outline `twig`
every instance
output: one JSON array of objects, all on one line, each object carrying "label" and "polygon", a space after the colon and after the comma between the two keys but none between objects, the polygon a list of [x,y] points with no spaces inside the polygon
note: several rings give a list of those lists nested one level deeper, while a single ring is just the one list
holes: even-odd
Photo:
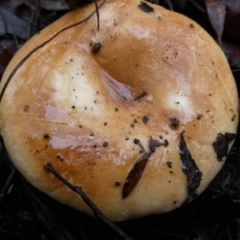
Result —
[{"label": "twig", "polygon": [[171,1],[172,0],[166,0],[168,6],[171,11],[174,11],[173,5]]},{"label": "twig", "polygon": [[[17,217],[17,212],[15,210],[7,200],[6,203],[5,202],[4,207],[8,213],[11,217],[10,224],[10,226],[14,226],[15,231],[14,231],[15,233],[17,229],[17,234],[18,234],[26,240],[32,240],[31,236],[28,234],[30,234],[26,229],[22,227],[21,222],[18,216]],[[9,219],[6,219],[6,222],[9,222]],[[14,239],[13,236],[11,239]],[[1,234],[0,236],[2,236]],[[7,238],[9,239],[11,238]],[[9,229],[9,226],[8,227]]]},{"label": "twig", "polygon": [[206,12],[206,10],[203,5],[202,7],[201,5],[198,1],[194,0],[190,0],[190,1],[196,8],[202,12]]},{"label": "twig", "polygon": [[34,193],[29,185],[22,177],[20,180],[23,187],[21,191],[23,195],[24,199],[26,199],[28,203],[29,201],[30,210],[32,210],[31,213],[37,220],[39,224],[39,225],[47,239],[56,240],[76,240],[68,231],[58,220],[54,214],[48,206]]},{"label": "twig", "polygon": [[17,239],[15,238],[25,240],[27,239],[23,237],[16,233],[12,232],[9,231],[4,229],[0,229],[0,236],[4,236],[4,234],[7,236],[12,238],[15,239]]},{"label": "twig", "polygon": [[127,240],[132,240],[132,238],[130,237],[124,232],[115,224],[106,218],[103,214],[96,206],[87,196],[84,192],[81,187],[72,185],[72,184],[62,177],[54,168],[51,163],[49,163],[43,167],[45,169],[50,172],[62,182],[69,188],[78,194],[83,200],[90,208],[93,212],[96,217],[98,218],[109,227],[119,235],[122,239]]},{"label": "twig", "polygon": [[12,166],[10,173],[7,178],[3,188],[1,189],[0,194],[0,203],[7,194],[14,178],[16,173],[16,169]]},{"label": "twig", "polygon": [[97,0],[93,1],[95,2],[96,11],[97,19],[97,28],[99,31],[100,26],[99,15],[99,11],[97,3]]},{"label": "twig", "polygon": [[[4,186],[0,191],[0,203],[7,194],[10,188],[16,173],[16,170],[14,166],[9,162],[10,168],[10,172],[3,186]],[[0,142],[2,146],[1,150],[2,152],[2,154],[3,160],[6,153],[6,151],[3,139],[1,135],[0,136]]]}]

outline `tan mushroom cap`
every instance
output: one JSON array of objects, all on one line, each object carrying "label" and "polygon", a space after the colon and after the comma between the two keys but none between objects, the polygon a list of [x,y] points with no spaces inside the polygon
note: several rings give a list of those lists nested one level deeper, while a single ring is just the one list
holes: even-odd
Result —
[{"label": "tan mushroom cap", "polygon": [[[235,135],[238,123],[238,100],[236,86],[228,64],[221,50],[211,37],[197,24],[187,17],[167,10],[158,6],[136,0],[124,1],[107,1],[100,8],[100,27],[98,31],[96,13],[85,22],[62,32],[52,40],[36,51],[23,63],[13,76],[7,87],[0,104],[0,121],[1,133],[12,160],[18,169],[33,185],[61,202],[89,214],[93,213],[78,195],[70,190],[50,173],[42,168],[50,162],[60,174],[74,185],[81,186],[86,194],[109,219],[117,221],[170,211],[192,199],[204,190],[222,167]],[[1,83],[1,89],[16,65],[33,49],[65,27],[83,20],[95,10],[94,3],[66,15],[29,40],[18,52],[8,67]],[[144,163],[138,171],[132,170],[139,162]],[[138,178],[131,190],[128,184],[132,184]]]}]

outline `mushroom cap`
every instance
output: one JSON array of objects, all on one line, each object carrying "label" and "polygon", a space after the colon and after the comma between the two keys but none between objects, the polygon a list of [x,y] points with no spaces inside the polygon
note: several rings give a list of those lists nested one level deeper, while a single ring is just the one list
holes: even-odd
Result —
[{"label": "mushroom cap", "polygon": [[[74,185],[81,186],[84,192],[109,219],[117,221],[170,211],[190,201],[205,189],[222,167],[236,134],[238,122],[238,99],[236,85],[225,57],[217,44],[197,23],[186,17],[158,6],[136,0],[124,1],[108,0],[99,8],[100,20],[100,27],[98,31],[96,13],[83,23],[78,24],[63,31],[24,60],[11,78],[3,95],[0,105],[0,129],[8,152],[17,169],[36,187],[61,202],[91,215],[93,213],[78,195],[43,168],[47,163],[51,163],[60,174]],[[9,65],[1,82],[1,92],[11,73],[20,61],[32,50],[64,28],[81,21],[90,15],[95,9],[94,3],[69,13],[30,39],[17,53]]]}]

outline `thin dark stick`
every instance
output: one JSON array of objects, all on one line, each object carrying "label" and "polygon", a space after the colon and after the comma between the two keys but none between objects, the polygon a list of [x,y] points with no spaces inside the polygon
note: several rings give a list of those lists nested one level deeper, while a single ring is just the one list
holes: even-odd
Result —
[{"label": "thin dark stick", "polygon": [[93,212],[96,217],[97,217],[109,227],[114,231],[121,237],[125,240],[132,240],[132,238],[130,237],[124,232],[115,224],[106,218],[103,214],[96,206],[87,196],[83,191],[81,187],[72,185],[72,184],[62,177],[54,168],[51,163],[49,163],[43,167],[45,169],[50,172],[62,182],[69,188],[78,194],[83,200],[90,208]]},{"label": "thin dark stick", "polygon": [[195,0],[190,0],[190,1],[196,8],[202,12],[206,12],[206,10],[203,6],[202,7],[200,3]]},{"label": "thin dark stick", "polygon": [[3,139],[1,135],[0,136],[0,163],[3,161],[5,152],[5,148]]},{"label": "thin dark stick", "polygon": [[172,2],[170,1],[172,0],[166,0],[169,8],[171,11],[174,11]]},{"label": "thin dark stick", "polygon": [[95,0],[96,13],[97,17],[97,27],[98,31],[100,27],[99,15],[99,11],[97,3],[97,1]]},{"label": "thin dark stick", "polygon": [[15,238],[25,240],[27,239],[23,237],[16,233],[14,233],[4,229],[0,229],[0,235],[3,236],[1,235],[5,234],[9,237],[12,237],[13,239],[17,239]]},{"label": "thin dark stick", "polygon": [[89,20],[96,12],[98,15],[98,11],[102,6],[105,2],[107,0],[103,0],[103,1],[99,6],[98,5],[96,10],[95,10],[88,16],[84,19],[79,22],[73,24],[62,29],[54,35],[52,37],[30,51],[17,65],[13,70],[9,76],[7,80],[4,85],[0,95],[0,104],[2,99],[2,98],[9,83],[16,72],[29,57],[35,52],[46,45],[48,43],[58,36],[60,34],[66,30],[81,24],[86,21]]},{"label": "thin dark stick", "polygon": [[76,240],[61,223],[62,222],[59,222],[57,218],[48,206],[35,194],[33,190],[27,182],[22,178],[20,178],[20,181],[22,188],[20,193],[23,197],[29,204],[32,216],[38,221],[38,225],[42,230],[44,234],[47,239],[56,240]]},{"label": "thin dark stick", "polygon": [[[4,186],[0,191],[0,203],[7,194],[10,188],[16,173],[16,170],[14,166],[9,162],[9,167],[11,168],[7,178],[4,184]],[[0,142],[2,146],[1,149],[3,159],[5,159],[6,150],[2,136],[0,134]],[[6,159],[7,161],[7,157],[6,155]]]},{"label": "thin dark stick", "polygon": [[4,197],[5,196],[6,196],[8,191],[9,191],[10,188],[16,173],[16,169],[12,166],[10,173],[8,176],[3,188],[1,189],[0,194],[0,204],[1,202]]},{"label": "thin dark stick", "polygon": [[141,99],[142,98],[147,95],[147,92],[145,91],[144,90],[141,94],[136,97],[135,97],[133,101],[137,101]]},{"label": "thin dark stick", "polygon": [[5,202],[4,207],[10,215],[11,217],[10,227],[11,226],[17,227],[15,228],[18,229],[18,234],[22,236],[23,236],[24,240],[32,240],[31,236],[28,234],[32,234],[30,233],[23,228],[20,220],[18,216],[17,217],[17,212],[12,208],[10,204],[6,201],[6,204]]}]

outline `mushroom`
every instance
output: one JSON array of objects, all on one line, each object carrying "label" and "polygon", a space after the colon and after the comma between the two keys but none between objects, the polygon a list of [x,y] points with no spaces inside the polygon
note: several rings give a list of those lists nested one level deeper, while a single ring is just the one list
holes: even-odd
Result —
[{"label": "mushroom", "polygon": [[85,193],[110,220],[117,221],[170,211],[192,200],[205,189],[220,170],[234,141],[238,123],[238,100],[236,86],[225,56],[215,42],[199,25],[183,15],[169,11],[159,6],[137,0],[108,0],[99,7],[100,21],[100,30],[97,23],[94,4],[90,4],[66,15],[30,39],[18,52],[9,65],[1,82],[0,128],[6,147],[13,162],[22,175],[37,188],[61,202],[88,214],[92,212],[82,199],[43,168],[48,164],[52,164],[59,174],[76,186],[81,186]]}]

